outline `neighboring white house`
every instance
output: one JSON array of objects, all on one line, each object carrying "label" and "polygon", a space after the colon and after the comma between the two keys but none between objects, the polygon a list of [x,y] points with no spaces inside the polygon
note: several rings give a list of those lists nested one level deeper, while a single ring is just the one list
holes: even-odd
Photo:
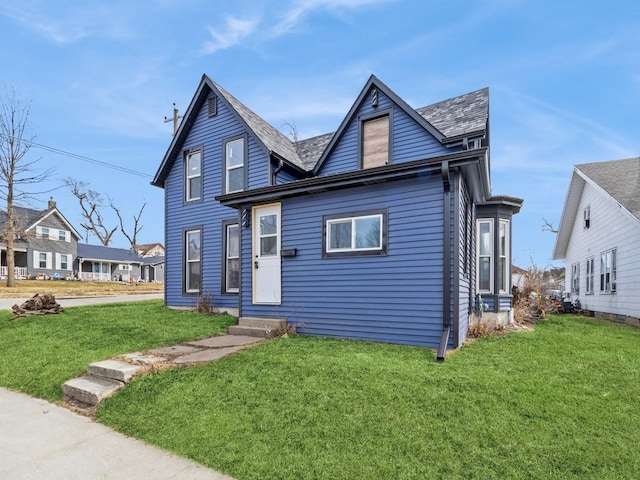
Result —
[{"label": "neighboring white house", "polygon": [[572,301],[579,300],[582,309],[592,312],[597,316],[611,320],[640,326],[640,208],[640,158],[575,165],[564,206],[553,254],[554,259],[564,259],[566,272],[566,290],[571,293]]}]

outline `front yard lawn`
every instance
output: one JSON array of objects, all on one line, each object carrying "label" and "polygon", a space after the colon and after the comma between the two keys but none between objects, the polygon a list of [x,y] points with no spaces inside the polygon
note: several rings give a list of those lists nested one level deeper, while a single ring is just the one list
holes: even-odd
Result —
[{"label": "front yard lawn", "polygon": [[0,385],[29,394],[54,401],[62,400],[61,384],[83,373],[90,363],[106,359],[119,354],[129,353],[144,349],[178,343],[183,341],[215,335],[224,331],[235,320],[230,316],[208,316],[186,311],[167,310],[159,299],[151,301],[67,308],[63,313],[54,315],[42,315],[12,319],[10,311],[0,311]]},{"label": "front yard lawn", "polygon": [[283,338],[260,345],[205,366],[161,372],[139,379],[100,406],[98,420],[123,432],[178,453],[240,479],[309,479],[526,478],[625,479],[640,478],[640,330],[571,316],[557,316],[538,324],[533,332],[480,339],[448,357],[444,364],[435,363],[433,351],[418,348],[302,337]]}]

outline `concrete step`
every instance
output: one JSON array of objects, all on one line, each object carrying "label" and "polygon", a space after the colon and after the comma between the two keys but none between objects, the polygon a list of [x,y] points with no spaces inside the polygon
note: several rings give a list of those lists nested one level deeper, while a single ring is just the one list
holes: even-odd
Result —
[{"label": "concrete step", "polygon": [[248,317],[240,317],[238,321],[238,325],[240,326],[261,328],[273,330],[283,330],[284,325],[286,324],[286,320],[281,318],[270,318]]},{"label": "concrete step", "polygon": [[120,381],[89,375],[72,379],[64,383],[62,387],[63,395],[65,401],[76,400],[85,404],[94,406],[99,404],[102,400],[110,396],[125,385]]},{"label": "concrete step", "polygon": [[229,335],[235,335],[255,337],[264,338],[272,338],[276,336],[281,332],[278,330],[259,327],[255,327],[238,325],[233,325],[228,328]]},{"label": "concrete step", "polygon": [[89,375],[102,377],[126,383],[130,381],[133,376],[140,371],[143,367],[116,360],[103,360],[105,361],[96,362],[89,365],[87,372]]}]

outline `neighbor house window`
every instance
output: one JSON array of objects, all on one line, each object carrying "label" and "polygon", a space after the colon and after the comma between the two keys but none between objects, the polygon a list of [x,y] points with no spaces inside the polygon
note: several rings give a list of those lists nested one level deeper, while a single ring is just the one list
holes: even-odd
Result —
[{"label": "neighbor house window", "polygon": [[509,222],[505,220],[499,220],[499,227],[498,250],[498,279],[499,291],[504,294],[508,289],[509,269],[509,264],[508,260],[509,256],[508,252],[510,247],[509,243]]},{"label": "neighbor house window", "polygon": [[185,291],[189,293],[198,293],[201,288],[201,231],[198,229],[185,231],[185,246],[184,250],[185,254]]},{"label": "neighbor house window", "polygon": [[36,236],[39,238],[45,239],[49,239],[50,235],[50,233],[49,228],[45,227],[37,227],[36,232]]},{"label": "neighbor house window", "polygon": [[58,233],[58,240],[61,241],[69,241],[70,237],[70,232],[63,230],[59,230]]},{"label": "neighbor house window", "polygon": [[50,252],[44,252],[34,251],[34,267],[40,269],[52,269],[52,257]]},{"label": "neighbor house window", "polygon": [[575,263],[571,265],[571,293],[576,295],[580,293],[579,285],[580,285],[580,263]]},{"label": "neighbor house window", "polygon": [[386,253],[386,245],[385,224],[386,212],[381,211],[366,213],[349,216],[328,216],[324,218],[325,230],[324,253],[330,256],[334,254],[361,254],[378,255]]},{"label": "neighbor house window", "polygon": [[198,151],[188,152],[186,158],[186,201],[192,201],[199,200],[202,195],[202,153],[199,149]]},{"label": "neighbor house window", "polygon": [[224,225],[224,249],[225,253],[224,264],[224,286],[223,291],[226,293],[235,293],[239,292],[240,282],[240,242],[239,227],[237,223],[228,223]]},{"label": "neighbor house window", "polygon": [[229,141],[225,145],[225,193],[230,193],[244,190],[245,186],[245,138],[243,137]]},{"label": "neighbor house window", "polygon": [[70,270],[69,265],[70,267],[70,261],[71,255],[67,254],[56,254],[56,269],[61,270]]},{"label": "neighbor house window", "polygon": [[478,271],[478,291],[492,293],[493,263],[493,220],[478,220],[477,225],[477,233]]},{"label": "neighbor house window", "polygon": [[119,270],[128,271],[132,270],[132,269],[131,265],[127,264],[120,264],[118,267]]},{"label": "neighbor house window", "polygon": [[594,257],[589,257],[586,262],[586,287],[585,294],[594,294]]},{"label": "neighbor house window", "polygon": [[363,121],[362,124],[362,168],[371,168],[385,165],[389,163],[389,147],[390,143],[389,138],[389,114],[379,117]]},{"label": "neighbor house window", "polygon": [[600,285],[600,292],[611,293],[616,292],[616,249],[612,249],[602,253],[601,256]]}]

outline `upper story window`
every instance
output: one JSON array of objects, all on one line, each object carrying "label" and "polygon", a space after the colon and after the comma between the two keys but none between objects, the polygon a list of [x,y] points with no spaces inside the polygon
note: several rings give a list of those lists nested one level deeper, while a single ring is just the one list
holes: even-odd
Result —
[{"label": "upper story window", "polygon": [[583,213],[583,228],[586,229],[590,228],[590,205],[588,205],[584,208]]},{"label": "upper story window", "polygon": [[69,242],[71,238],[70,235],[70,231],[54,229],[47,227],[36,226],[36,238],[45,239],[64,241]]},{"label": "upper story window", "polygon": [[50,235],[49,228],[45,227],[41,227],[40,232],[40,238],[47,239],[49,239]]},{"label": "upper story window", "polygon": [[187,153],[186,158],[186,183],[185,187],[186,195],[185,199],[187,202],[201,199],[202,195],[202,150],[198,150]]},{"label": "upper story window", "polygon": [[354,254],[359,255],[383,255],[386,251],[386,237],[385,233],[386,217],[386,211],[374,211],[350,216],[338,215],[324,217],[325,229],[324,256],[342,256]]},{"label": "upper story window", "polygon": [[478,290],[481,292],[492,292],[493,268],[493,220],[490,219],[486,220],[478,220],[477,225],[477,234],[478,276]]},{"label": "upper story window", "polygon": [[390,117],[387,113],[386,115],[362,121],[362,168],[372,168],[389,164],[390,126]]},{"label": "upper story window", "polygon": [[228,141],[225,145],[225,193],[231,193],[244,190],[245,186],[245,138],[241,137],[233,140]]}]

